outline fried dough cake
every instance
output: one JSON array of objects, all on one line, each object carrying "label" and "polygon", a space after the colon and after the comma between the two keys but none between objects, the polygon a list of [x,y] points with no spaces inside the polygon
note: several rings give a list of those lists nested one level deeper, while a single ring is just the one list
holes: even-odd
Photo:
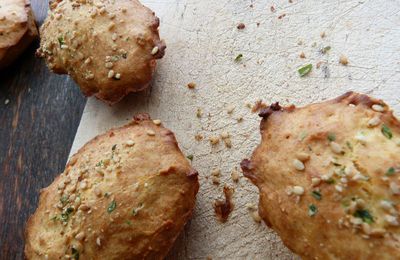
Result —
[{"label": "fried dough cake", "polygon": [[244,159],[241,164],[245,176],[251,180],[260,190],[259,213],[263,220],[278,233],[287,247],[305,259],[400,259],[400,229],[399,222],[400,192],[400,124],[388,106],[383,101],[361,94],[350,92],[335,99],[299,108],[291,107],[281,107],[277,102],[260,113],[262,118],[261,127],[262,142],[255,150],[250,160]]},{"label": "fried dough cake", "polygon": [[119,101],[130,92],[137,92],[147,88],[152,78],[156,65],[156,60],[162,58],[166,47],[164,42],[160,40],[158,31],[159,20],[152,11],[136,0],[55,0],[50,3],[50,13],[40,30],[41,38],[40,47],[37,52],[38,56],[45,58],[49,68],[56,73],[70,75],[80,87],[82,92],[87,96],[93,95],[109,104],[113,104]]},{"label": "fried dough cake", "polygon": [[91,140],[78,151],[70,160],[64,172],[48,187],[41,190],[38,208],[27,222],[25,254],[27,259],[163,259],[166,255],[180,232],[191,216],[195,203],[195,198],[199,187],[197,174],[179,148],[173,133],[160,125],[159,120],[151,121],[147,115],[138,115],[132,123],[112,130]]}]

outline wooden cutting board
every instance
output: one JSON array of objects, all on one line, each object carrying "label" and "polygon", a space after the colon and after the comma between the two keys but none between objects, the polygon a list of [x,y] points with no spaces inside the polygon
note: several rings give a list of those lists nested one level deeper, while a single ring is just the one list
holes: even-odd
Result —
[{"label": "wooden cutting board", "polygon": [[[166,126],[174,131],[183,152],[194,156],[193,165],[200,173],[201,186],[193,219],[188,224],[170,254],[170,259],[204,259],[209,256],[215,259],[288,259],[296,258],[281,242],[278,236],[263,224],[254,222],[245,204],[258,202],[258,192],[243,176],[237,185],[231,179],[231,171],[238,167],[241,160],[249,156],[259,141],[259,119],[247,106],[260,99],[268,103],[278,101],[284,104],[302,105],[338,96],[351,89],[385,99],[399,114],[400,82],[400,2],[396,0],[354,1],[327,1],[323,0],[303,1],[294,0],[258,1],[228,0],[151,0],[142,2],[155,11],[161,20],[160,32],[167,44],[166,56],[160,61],[150,90],[130,96],[111,108],[91,97],[87,104],[72,148],[71,154],[93,137],[113,127],[125,124],[138,112],[147,112],[155,119],[161,119]],[[212,204],[216,198],[221,198],[224,184],[235,188],[234,198],[235,208],[226,224],[219,223],[215,217]],[[217,136],[226,131],[231,135],[232,149],[226,148],[223,142],[215,146],[210,146],[209,137]],[[210,176],[213,168],[222,169],[221,186],[213,185]],[[314,64],[312,72],[307,77],[300,77],[296,69],[308,63]],[[348,61],[347,67],[339,63],[340,56],[346,57]],[[186,87],[189,82],[197,83],[193,91]],[[205,137],[199,142],[195,140],[196,133]],[[239,23],[245,23],[245,28],[241,30],[236,28]],[[196,116],[198,108],[202,110],[202,118]],[[240,61],[234,61],[239,54],[244,55]],[[303,51],[305,58],[299,58]]]}]

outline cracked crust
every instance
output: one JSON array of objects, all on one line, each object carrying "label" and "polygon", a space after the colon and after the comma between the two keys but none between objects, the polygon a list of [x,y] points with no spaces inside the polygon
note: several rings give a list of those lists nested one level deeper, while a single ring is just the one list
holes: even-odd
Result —
[{"label": "cracked crust", "polygon": [[259,113],[263,118],[261,125],[262,142],[254,152],[250,160],[243,160],[241,164],[245,176],[251,180],[260,190],[259,212],[264,221],[278,233],[286,246],[305,259],[387,259],[400,258],[400,232],[398,215],[400,203],[400,182],[398,178],[400,167],[400,124],[390,109],[384,102],[362,94],[350,92],[335,99],[299,108],[292,107],[281,107],[276,104]]},{"label": "cracked crust", "polygon": [[86,96],[94,95],[98,98],[110,104],[116,103],[129,93],[143,90],[148,87],[156,66],[156,60],[162,58],[166,47],[164,41],[160,40],[158,31],[159,20],[152,11],[136,0],[58,0],[50,3],[50,13],[40,30],[42,38],[37,55],[46,59],[48,66],[53,72],[61,74],[69,74],[77,83]]},{"label": "cracked crust", "polygon": [[1,69],[7,66],[19,56],[31,43],[38,35],[38,33],[29,0],[3,0],[0,5],[0,69]]},{"label": "cracked crust", "polygon": [[38,208],[27,222],[25,254],[27,259],[62,259],[67,256],[75,259],[108,259],[163,259],[170,249],[179,233],[190,218],[194,207],[196,194],[199,187],[197,174],[180,150],[172,131],[152,122],[148,116],[143,114],[135,117],[133,122],[125,126],[113,129],[96,137],[83,146],[69,161],[64,172],[48,187],[41,190]]}]

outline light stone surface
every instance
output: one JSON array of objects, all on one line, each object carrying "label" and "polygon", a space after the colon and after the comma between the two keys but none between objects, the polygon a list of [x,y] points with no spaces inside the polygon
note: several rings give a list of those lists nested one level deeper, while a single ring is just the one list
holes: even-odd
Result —
[{"label": "light stone surface", "polygon": [[[267,103],[278,101],[285,105],[290,104],[302,105],[335,97],[349,90],[354,90],[382,98],[400,114],[400,0],[331,1],[321,0],[304,1],[294,0],[292,4],[285,0],[263,1],[223,0],[154,0],[142,2],[155,11],[161,20],[160,34],[167,42],[166,56],[160,61],[151,90],[130,96],[117,105],[110,107],[92,98],[87,103],[72,149],[71,154],[93,137],[113,127],[125,124],[138,112],[147,112],[155,119],[161,119],[164,125],[174,131],[184,154],[194,154],[193,166],[200,172],[201,187],[197,199],[197,206],[192,220],[187,226],[170,254],[169,259],[206,259],[207,255],[215,259],[291,259],[296,258],[282,244],[278,236],[264,225],[255,223],[245,205],[249,203],[258,203],[258,192],[243,176],[237,185],[230,179],[231,172],[243,158],[248,158],[259,141],[259,118],[245,106],[260,99]],[[214,199],[221,198],[224,183],[235,188],[234,200],[235,208],[227,223],[221,224],[216,220],[212,206]],[[226,148],[222,141],[213,148],[207,139],[211,136],[216,136],[228,131],[232,141],[232,149]],[[308,62],[313,64],[313,71],[304,78],[299,77],[297,69]],[[221,168],[221,186],[212,185],[211,171],[215,168]],[[349,63],[347,67],[338,63],[341,55],[347,56]],[[197,86],[193,91],[187,88],[188,82],[195,82]],[[202,134],[205,140],[198,142],[194,139],[195,134]],[[319,50],[330,45],[331,49],[324,56]],[[235,27],[242,21],[247,27],[240,31]],[[203,112],[203,117],[199,119],[195,113],[199,107]],[[241,62],[233,61],[238,54],[244,54]],[[320,61],[326,62],[318,70],[315,65]],[[305,60],[298,57],[302,51],[306,55]],[[226,112],[235,106],[231,116]],[[243,117],[243,122],[237,123],[237,117]],[[275,7],[275,12],[271,12],[271,6]],[[327,35],[321,39],[322,31]]]}]

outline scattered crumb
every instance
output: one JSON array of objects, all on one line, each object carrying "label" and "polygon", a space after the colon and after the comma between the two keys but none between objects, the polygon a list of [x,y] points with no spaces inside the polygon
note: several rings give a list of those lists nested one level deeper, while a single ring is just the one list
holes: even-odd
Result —
[{"label": "scattered crumb", "polygon": [[211,137],[210,136],[209,140],[212,145],[214,145],[218,144],[220,140],[219,141],[219,137],[215,136]]},{"label": "scattered crumb", "polygon": [[253,4],[249,4],[251,5],[248,7],[253,8]]},{"label": "scattered crumb", "polygon": [[298,40],[297,44],[300,45],[304,44],[303,43],[303,41],[302,40]]},{"label": "scattered crumb", "polygon": [[196,87],[196,83],[192,82],[191,82],[187,84],[187,87],[190,89],[194,89]]},{"label": "scattered crumb", "polygon": [[278,16],[278,19],[281,19],[285,17],[286,15],[287,14],[282,14]]},{"label": "scattered crumb", "polygon": [[258,100],[254,105],[251,110],[252,113],[255,113],[262,109],[267,107],[267,105],[266,104],[261,101],[263,100]]},{"label": "scattered crumb", "polygon": [[315,42],[313,42],[311,46],[312,47],[316,47],[317,43]]},{"label": "scattered crumb", "polygon": [[321,32],[320,35],[321,38],[325,38],[326,37],[326,33],[325,32]]},{"label": "scattered crumb", "polygon": [[219,221],[223,223],[227,221],[230,214],[233,210],[234,206],[231,200],[232,200],[232,196],[234,191],[233,189],[227,186],[224,186],[223,191],[225,196],[225,200],[216,200],[214,203],[214,209],[217,217]]},{"label": "scattered crumb", "polygon": [[212,176],[212,183],[215,185],[219,185],[220,183],[220,178],[216,176]]},{"label": "scattered crumb", "polygon": [[240,23],[237,25],[237,29],[241,30],[245,28],[245,24],[244,23]]},{"label": "scattered crumb", "polygon": [[228,114],[232,114],[235,108],[235,106],[233,105],[231,105],[227,107],[227,112]]},{"label": "scattered crumb", "polygon": [[339,63],[345,66],[349,65],[348,64],[348,60],[346,56],[342,55],[341,54],[339,61]]},{"label": "scattered crumb", "polygon": [[201,141],[203,138],[204,137],[200,134],[196,134],[195,136],[195,140],[197,141]]},{"label": "scattered crumb", "polygon": [[258,212],[257,211],[253,211],[250,213],[254,221],[258,223],[261,223],[261,217],[260,217]]},{"label": "scattered crumb", "polygon": [[207,256],[206,260],[212,260],[212,257],[211,256]]},{"label": "scattered crumb", "polygon": [[242,122],[243,121],[243,117],[241,116],[236,119],[238,123]]},{"label": "scattered crumb", "polygon": [[271,6],[270,8],[271,12],[275,12],[276,11],[274,6]]},{"label": "scattered crumb", "polygon": [[221,134],[221,137],[225,144],[225,145],[227,148],[231,148],[232,146],[232,144],[229,133],[225,132]]},{"label": "scattered crumb", "polygon": [[316,65],[316,68],[319,69],[320,67],[324,62],[323,61],[319,61]]},{"label": "scattered crumb", "polygon": [[5,105],[9,104],[10,100],[8,99],[6,99],[4,103]]},{"label": "scattered crumb", "polygon": [[258,28],[260,26],[260,22],[258,22],[256,24]]},{"label": "scattered crumb", "polygon": [[307,57],[305,55],[304,52],[301,52],[299,56],[299,57],[303,59]]},{"label": "scattered crumb", "polygon": [[252,106],[251,103],[247,102],[246,105],[247,108],[251,109]]},{"label": "scattered crumb", "polygon": [[196,116],[199,118],[201,118],[203,113],[202,112],[201,108],[198,108],[196,112]]},{"label": "scattered crumb", "polygon": [[212,170],[211,173],[212,176],[220,177],[221,173],[220,169],[216,169],[216,168]]},{"label": "scattered crumb", "polygon": [[248,203],[245,205],[248,210],[257,210],[257,205],[253,203]]},{"label": "scattered crumb", "polygon": [[293,1],[291,0],[287,1],[290,3],[293,3]]},{"label": "scattered crumb", "polygon": [[236,168],[234,169],[233,169],[231,173],[231,177],[234,182],[238,182],[240,177],[240,176]]}]

